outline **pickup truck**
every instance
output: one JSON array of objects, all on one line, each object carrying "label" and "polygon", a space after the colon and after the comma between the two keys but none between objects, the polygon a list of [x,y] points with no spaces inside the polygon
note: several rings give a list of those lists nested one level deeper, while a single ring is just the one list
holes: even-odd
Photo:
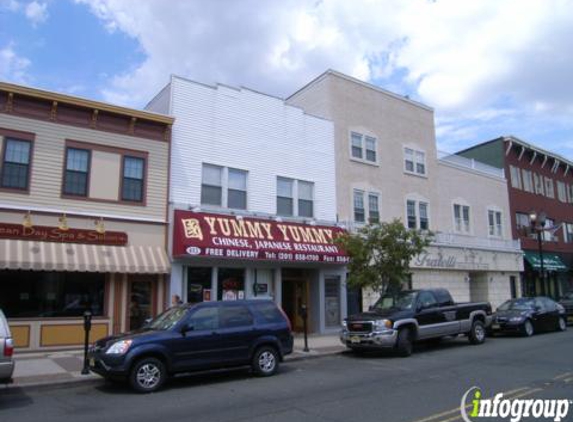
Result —
[{"label": "pickup truck", "polygon": [[414,341],[437,339],[462,334],[467,335],[471,344],[480,344],[485,341],[487,328],[491,325],[492,311],[490,303],[455,303],[447,290],[443,289],[404,290],[392,295],[384,295],[366,312],[350,316],[344,320],[340,341],[354,352],[391,348],[396,349],[399,355],[406,357],[411,355]]}]

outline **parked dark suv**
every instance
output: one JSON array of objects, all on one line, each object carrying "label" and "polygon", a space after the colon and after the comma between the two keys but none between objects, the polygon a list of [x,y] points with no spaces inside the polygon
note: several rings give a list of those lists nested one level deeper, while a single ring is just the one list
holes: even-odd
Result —
[{"label": "parked dark suv", "polygon": [[188,304],[170,308],[139,330],[98,340],[92,347],[89,354],[90,369],[103,377],[113,379],[126,379],[137,392],[151,392],[159,389],[168,377],[177,373],[219,368],[251,365],[254,372],[261,377],[275,374],[284,356],[292,352],[293,340],[290,324],[286,316],[271,300],[247,300],[228,302],[206,302],[192,305]]}]

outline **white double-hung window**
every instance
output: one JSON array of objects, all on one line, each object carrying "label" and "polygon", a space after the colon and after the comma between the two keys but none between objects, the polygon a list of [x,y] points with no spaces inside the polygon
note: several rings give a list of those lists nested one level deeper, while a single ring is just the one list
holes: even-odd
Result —
[{"label": "white double-hung window", "polygon": [[456,232],[465,234],[469,234],[471,230],[470,219],[470,208],[468,205],[458,204],[453,204],[454,220],[454,228]]},{"label": "white double-hung window", "polygon": [[426,174],[426,167],[425,152],[411,148],[405,146],[404,151],[404,172],[414,174],[425,176]]},{"label": "white double-hung window", "polygon": [[488,232],[489,236],[496,237],[502,237],[502,212],[494,209],[488,209]]},{"label": "white double-hung window", "polygon": [[247,210],[247,171],[208,164],[204,163],[202,169],[201,204],[217,206],[227,208]]},{"label": "white double-hung window", "polygon": [[374,192],[369,192],[359,189],[353,189],[353,207],[354,221],[360,223],[370,222],[371,224],[380,223],[380,215],[379,194]]},{"label": "white double-hung window", "polygon": [[356,132],[351,132],[350,136],[351,140],[351,156],[353,159],[375,164],[377,161],[377,139],[374,137],[366,135]]},{"label": "white double-hung window", "polygon": [[429,206],[428,202],[417,200],[411,199],[407,199],[406,204],[406,219],[407,227],[411,229],[429,230]]},{"label": "white double-hung window", "polygon": [[284,216],[314,217],[314,183],[312,182],[298,180],[282,177],[277,177],[277,215]]}]

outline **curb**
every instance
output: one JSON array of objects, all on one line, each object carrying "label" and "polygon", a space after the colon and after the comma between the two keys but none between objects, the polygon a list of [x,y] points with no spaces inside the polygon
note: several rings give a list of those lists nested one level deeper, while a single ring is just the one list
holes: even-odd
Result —
[{"label": "curb", "polygon": [[[0,388],[0,395],[3,391],[8,393],[17,391],[19,389],[36,389],[57,388],[61,388],[75,384],[81,384],[94,383],[105,381],[102,377],[92,374],[89,376],[83,376],[61,379],[50,379],[34,382],[18,382],[18,378],[12,383]],[[284,360],[284,363],[315,359],[340,354],[344,352],[344,349],[331,351],[321,352],[308,351],[310,352],[297,351],[295,355],[287,355]]]}]

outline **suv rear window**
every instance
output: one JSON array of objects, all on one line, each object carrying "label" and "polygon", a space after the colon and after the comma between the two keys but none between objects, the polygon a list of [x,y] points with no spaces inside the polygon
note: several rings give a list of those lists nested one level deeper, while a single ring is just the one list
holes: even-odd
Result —
[{"label": "suv rear window", "polygon": [[262,302],[253,305],[256,310],[262,317],[264,322],[269,323],[279,323],[284,322],[284,318],[282,314],[275,304],[271,302]]},{"label": "suv rear window", "polygon": [[250,326],[253,324],[253,317],[250,311],[244,306],[223,306],[220,310],[220,322],[221,328],[230,328]]}]

